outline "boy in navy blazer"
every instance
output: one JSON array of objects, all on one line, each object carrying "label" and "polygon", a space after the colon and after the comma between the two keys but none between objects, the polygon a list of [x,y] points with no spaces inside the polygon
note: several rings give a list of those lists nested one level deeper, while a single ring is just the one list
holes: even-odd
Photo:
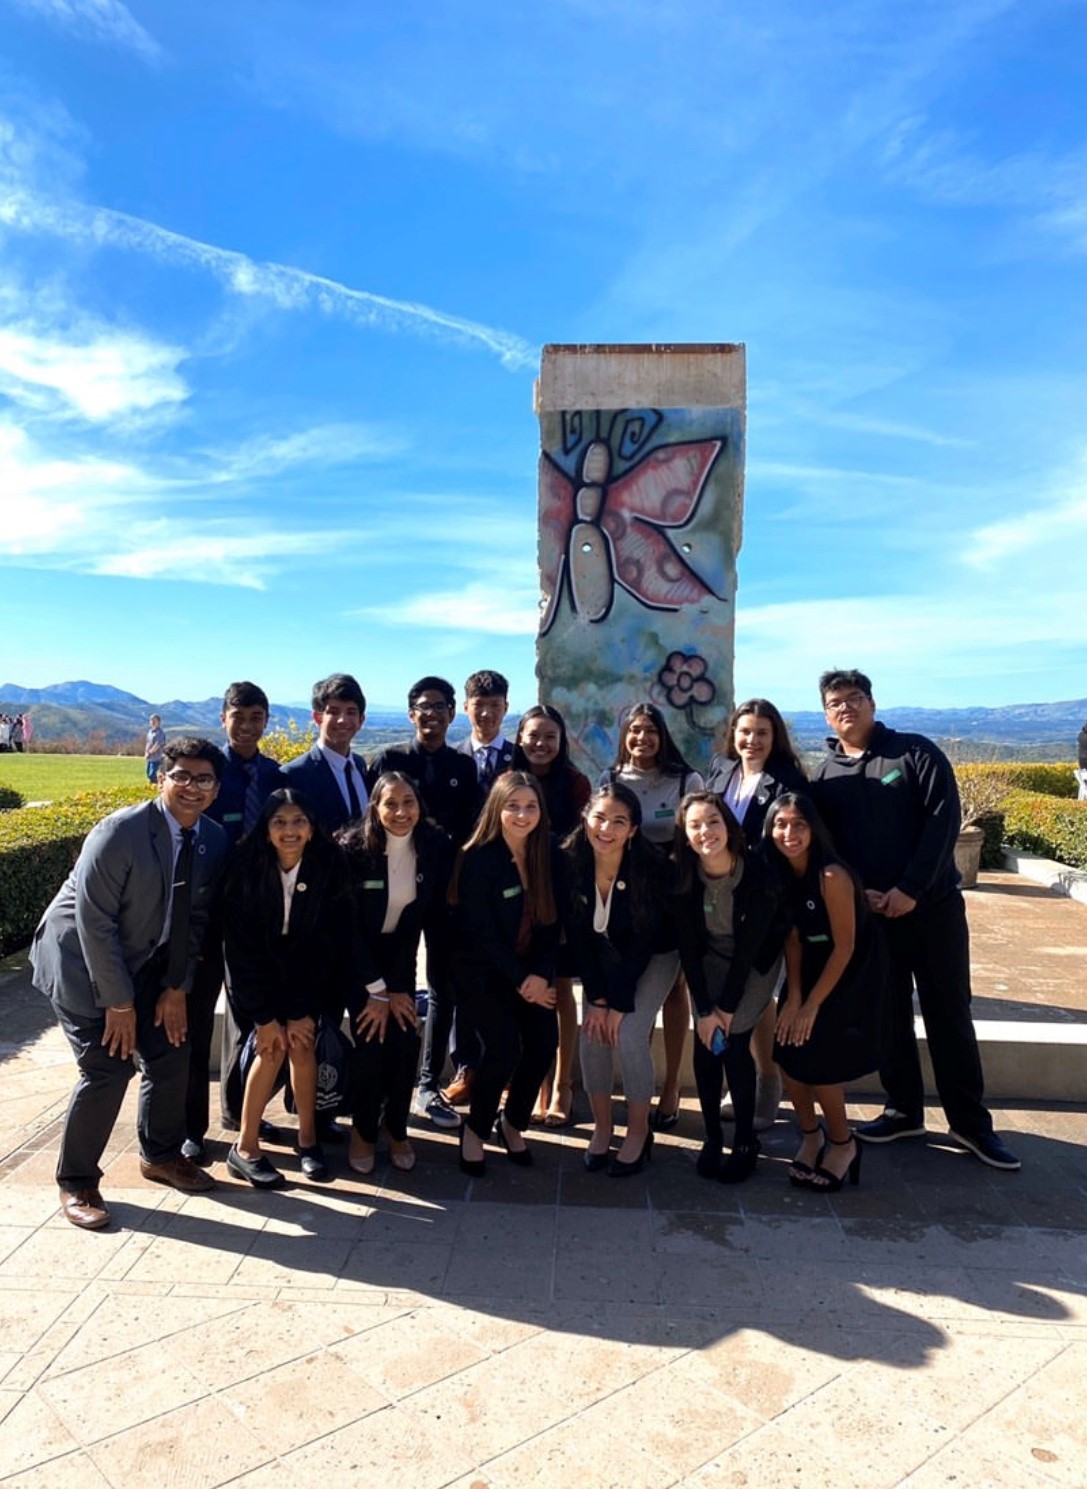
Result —
[{"label": "boy in navy blazer", "polygon": [[310,800],[322,825],[331,833],[362,816],[367,805],[366,760],[352,752],[350,744],[365,722],[366,700],[360,685],[351,674],[331,674],[315,684],[312,691],[312,717],[319,730],[318,742],[304,755],[283,767],[284,785],[303,792]]},{"label": "boy in navy blazer", "polygon": [[470,736],[456,746],[457,752],[473,757],[483,796],[487,794],[495,777],[511,768],[514,744],[501,735],[501,726],[508,710],[508,680],[495,670],[481,670],[469,675],[464,684],[464,710],[472,726]]}]

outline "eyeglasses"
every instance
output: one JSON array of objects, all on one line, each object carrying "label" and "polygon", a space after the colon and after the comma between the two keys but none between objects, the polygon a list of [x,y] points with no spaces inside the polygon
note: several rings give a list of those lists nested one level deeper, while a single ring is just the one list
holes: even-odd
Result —
[{"label": "eyeglasses", "polygon": [[826,700],[824,707],[826,712],[832,714],[837,714],[849,709],[856,709],[869,701],[868,696],[860,691],[854,691],[840,699]]},{"label": "eyeglasses", "polygon": [[428,701],[417,701],[412,707],[411,711],[420,714],[429,714],[442,715],[450,712],[450,705],[443,701],[432,702]]},{"label": "eyeglasses", "polygon": [[194,775],[186,770],[172,770],[165,773],[167,779],[179,787],[194,786],[203,791],[211,791],[218,783],[217,778],[213,773]]}]

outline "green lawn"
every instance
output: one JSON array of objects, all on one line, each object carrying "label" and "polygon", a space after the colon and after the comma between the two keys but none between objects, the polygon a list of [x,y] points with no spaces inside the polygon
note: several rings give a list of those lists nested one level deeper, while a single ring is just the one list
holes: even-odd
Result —
[{"label": "green lawn", "polygon": [[0,784],[10,786],[21,792],[26,801],[57,801],[83,791],[108,789],[118,786],[139,784],[144,778],[144,764],[141,758],[127,757],[79,755],[9,754],[0,754]]}]

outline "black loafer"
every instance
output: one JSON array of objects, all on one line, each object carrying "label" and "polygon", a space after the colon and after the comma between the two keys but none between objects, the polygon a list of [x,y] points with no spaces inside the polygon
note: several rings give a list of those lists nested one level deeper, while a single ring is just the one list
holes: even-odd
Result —
[{"label": "black loafer", "polygon": [[209,1166],[211,1159],[202,1140],[186,1139],[181,1148],[181,1156],[198,1166],[202,1167]]},{"label": "black loafer", "polygon": [[322,1147],[318,1144],[311,1147],[300,1147],[298,1151],[303,1174],[313,1182],[325,1182],[329,1180],[330,1174]]},{"label": "black loafer", "polygon": [[286,1181],[281,1173],[275,1168],[263,1153],[255,1159],[245,1158],[234,1144],[228,1151],[226,1162],[228,1170],[236,1176],[245,1180],[258,1189],[275,1189],[283,1187]]}]

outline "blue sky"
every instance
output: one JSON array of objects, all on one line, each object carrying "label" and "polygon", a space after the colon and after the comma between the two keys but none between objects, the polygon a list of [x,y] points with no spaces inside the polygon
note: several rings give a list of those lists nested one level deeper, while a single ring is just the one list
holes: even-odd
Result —
[{"label": "blue sky", "polygon": [[534,701],[536,426],[531,395],[543,342],[743,341],[748,345],[748,466],[737,619],[736,687],[796,709],[815,705],[815,675],[829,663],[865,667],[883,704],[965,705],[1064,699],[1087,695],[1087,109],[1087,8],[1082,0],[674,0],[667,6],[642,0],[403,0],[395,7],[341,0],[0,0],[0,680],[38,686],[83,676],[157,699],[206,697],[235,676],[254,676],[280,702],[304,699],[315,676],[355,670],[373,703],[397,705],[415,675],[496,666],[511,676],[515,706]]}]

